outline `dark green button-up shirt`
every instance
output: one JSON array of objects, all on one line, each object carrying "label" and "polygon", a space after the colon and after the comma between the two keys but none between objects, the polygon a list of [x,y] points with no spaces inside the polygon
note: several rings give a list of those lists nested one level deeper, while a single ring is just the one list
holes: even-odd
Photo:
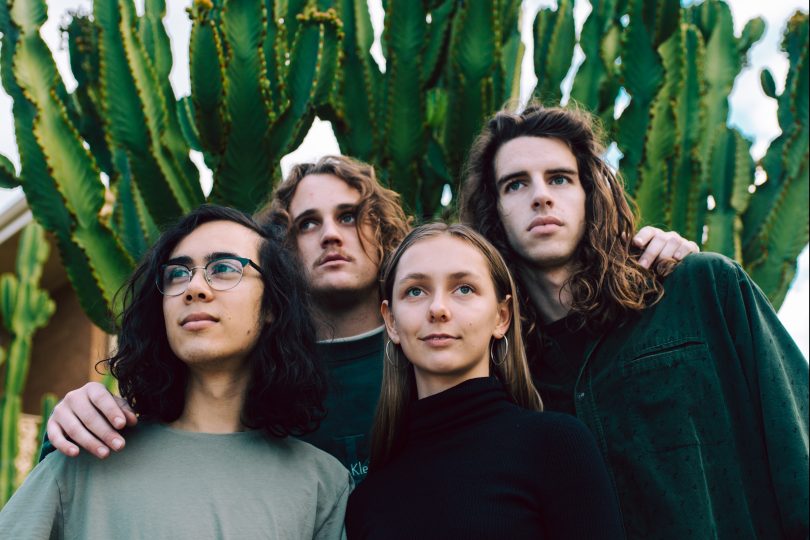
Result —
[{"label": "dark green button-up shirt", "polygon": [[701,254],[688,256],[664,282],[666,294],[659,303],[599,336],[587,337],[586,355],[575,360],[565,358],[554,340],[542,350],[534,367],[535,380],[548,410],[571,410],[594,432],[613,478],[620,500],[626,531],[629,539],[763,539],[808,537],[808,364],[780,322],[764,295],[737,264],[721,255]]}]

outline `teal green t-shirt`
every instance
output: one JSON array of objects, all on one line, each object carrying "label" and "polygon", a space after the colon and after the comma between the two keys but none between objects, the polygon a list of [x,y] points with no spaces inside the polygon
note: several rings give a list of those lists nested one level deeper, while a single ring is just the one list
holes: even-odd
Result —
[{"label": "teal green t-shirt", "polygon": [[102,461],[85,452],[71,459],[55,451],[36,467],[0,513],[0,538],[22,540],[76,538],[87,539],[222,539],[229,538],[339,539],[343,537],[343,517],[352,481],[344,467],[330,455],[302,441],[292,438],[278,439],[260,431],[219,434],[194,433],[172,429],[160,424],[143,422],[126,432],[127,449]]}]

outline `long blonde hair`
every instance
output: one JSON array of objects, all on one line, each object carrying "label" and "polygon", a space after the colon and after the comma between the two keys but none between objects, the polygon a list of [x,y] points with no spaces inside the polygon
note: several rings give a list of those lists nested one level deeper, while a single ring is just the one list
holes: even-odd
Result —
[{"label": "long blonde hair", "polygon": [[[542,401],[533,384],[520,331],[520,315],[515,283],[502,256],[484,237],[466,225],[457,224],[431,223],[416,227],[407,235],[397,249],[387,258],[382,267],[381,298],[388,301],[390,306],[393,299],[393,288],[398,264],[403,254],[413,245],[425,239],[443,235],[463,240],[471,245],[483,255],[488,265],[498,301],[503,301],[510,297],[511,311],[511,323],[505,335],[509,344],[506,352],[494,351],[500,360],[503,355],[503,362],[490,362],[490,372],[502,382],[512,401],[521,407],[532,410],[542,410]],[[413,367],[397,345],[386,339],[382,386],[372,430],[371,467],[376,468],[382,466],[391,459],[399,447],[401,440],[402,418],[407,405],[415,399],[416,392]],[[499,340],[496,349],[500,349],[503,340]]]}]

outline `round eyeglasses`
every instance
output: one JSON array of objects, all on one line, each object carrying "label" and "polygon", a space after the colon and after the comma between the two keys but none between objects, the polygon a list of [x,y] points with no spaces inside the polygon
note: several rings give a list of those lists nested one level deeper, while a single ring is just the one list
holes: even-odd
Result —
[{"label": "round eyeglasses", "polygon": [[206,281],[212,289],[222,291],[231,289],[240,283],[245,267],[249,265],[258,271],[260,275],[263,275],[261,268],[248,258],[232,257],[225,257],[212,260],[204,266],[197,266],[190,268],[181,264],[165,264],[161,266],[156,281],[157,288],[165,296],[177,296],[185,293],[192,278],[195,270],[202,268]]}]

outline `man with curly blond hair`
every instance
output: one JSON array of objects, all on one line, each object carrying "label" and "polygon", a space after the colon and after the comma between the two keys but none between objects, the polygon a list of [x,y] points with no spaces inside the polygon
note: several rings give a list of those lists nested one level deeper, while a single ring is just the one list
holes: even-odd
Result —
[{"label": "man with curly blond hair", "polygon": [[[604,161],[604,149],[591,116],[583,112],[530,104],[522,113],[500,112],[489,121],[470,152],[461,205],[461,218],[486,236],[514,266],[523,304],[534,379],[547,409],[574,414],[594,432],[617,489],[629,539],[742,538],[808,538],[808,364],[779,321],[767,299],[736,262],[715,254],[695,254],[651,272],[634,244],[635,217],[618,176]],[[676,250],[662,255],[684,256]]]}]

